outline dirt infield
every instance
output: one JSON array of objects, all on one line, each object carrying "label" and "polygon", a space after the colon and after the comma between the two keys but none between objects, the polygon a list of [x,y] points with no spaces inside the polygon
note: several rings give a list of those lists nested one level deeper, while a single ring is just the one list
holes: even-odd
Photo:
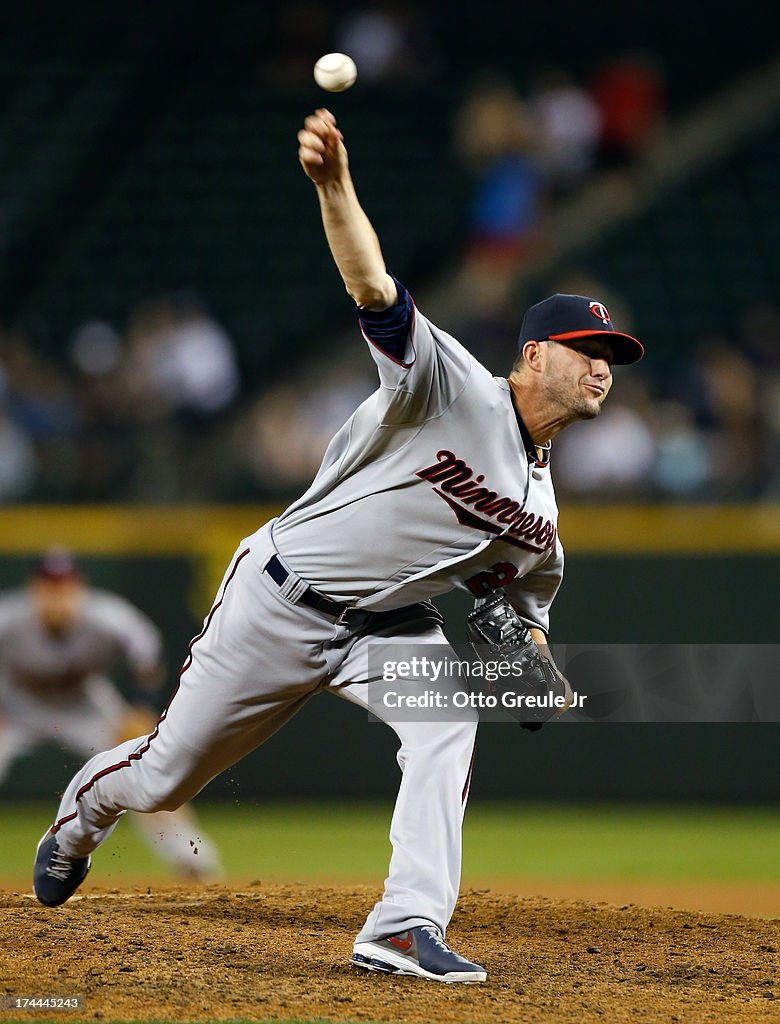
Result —
[{"label": "dirt infield", "polygon": [[[777,977],[780,921],[574,901],[512,897],[485,890],[464,892],[448,936],[454,947],[488,966],[489,983],[479,986],[448,986],[411,979],[361,974],[347,964],[353,936],[377,895],[373,889],[258,884],[239,890],[223,887],[127,891],[91,889],[59,910],[45,910],[27,893],[0,893],[0,992],[16,995],[84,995],[87,1006],[77,1019],[176,1021],[321,1017],[336,1021],[481,1022],[536,1024],[669,1021],[768,1024],[780,1020],[780,981]],[[35,1020],[74,1021],[68,1013],[46,1016],[36,1011]]]}]

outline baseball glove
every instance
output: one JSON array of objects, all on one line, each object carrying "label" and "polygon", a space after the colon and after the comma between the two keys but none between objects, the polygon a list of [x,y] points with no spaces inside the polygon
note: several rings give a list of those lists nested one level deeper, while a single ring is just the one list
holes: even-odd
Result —
[{"label": "baseball glove", "polygon": [[562,713],[571,702],[571,687],[550,658],[544,656],[504,594],[497,592],[486,598],[477,600],[474,609],[467,618],[467,628],[470,641],[478,657],[485,663],[500,661],[510,663],[512,671],[487,684],[490,690],[500,694],[502,706],[527,729],[534,731],[541,728],[543,723]]}]

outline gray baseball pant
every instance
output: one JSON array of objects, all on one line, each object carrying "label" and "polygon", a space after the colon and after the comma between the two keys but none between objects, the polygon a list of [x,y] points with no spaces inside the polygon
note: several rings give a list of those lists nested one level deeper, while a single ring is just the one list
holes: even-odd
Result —
[{"label": "gray baseball pant", "polygon": [[[401,656],[404,645],[447,644],[441,629],[422,613],[419,621],[406,620],[398,631],[351,635],[349,629],[307,606],[291,603],[263,570],[274,551],[268,527],[241,543],[229,566],[201,633],[192,643],[177,687],[154,732],[97,755],[74,777],[63,797],[54,827],[63,851],[72,856],[89,855],[106,839],[125,810],[149,812],[175,808],[194,797],[208,782],[262,743],[295,714],[314,693],[326,689],[368,709],[369,642],[391,643]],[[457,900],[461,867],[461,827],[468,792],[477,720],[476,712],[463,710],[448,721],[399,721],[397,712],[371,704],[371,711],[394,729],[401,743],[397,757],[403,774],[391,824],[392,856],[382,898],[369,915],[357,939],[366,942],[431,922],[445,932]]]}]

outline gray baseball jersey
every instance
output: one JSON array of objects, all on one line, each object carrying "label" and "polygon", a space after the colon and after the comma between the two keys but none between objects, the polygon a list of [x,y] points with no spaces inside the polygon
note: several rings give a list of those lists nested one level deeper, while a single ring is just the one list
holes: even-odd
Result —
[{"label": "gray baseball jersey", "polygon": [[152,669],[158,664],[162,646],[160,633],[151,621],[131,604],[117,595],[91,588],[87,592],[74,627],[61,637],[53,635],[42,627],[30,597],[25,590],[11,592],[0,597],[0,675],[10,689],[26,691],[46,700],[65,699],[91,676],[108,672],[123,655],[134,670],[140,674]]},{"label": "gray baseball jersey", "polygon": [[273,540],[289,568],[327,596],[368,609],[385,610],[414,603],[461,586],[479,597],[502,586],[526,624],[548,631],[549,608],[563,576],[563,551],[557,535],[557,508],[549,468],[537,461],[531,440],[515,412],[508,381],[493,376],[458,342],[415,310],[405,356],[397,361],[371,343],[382,386],[362,404],[331,441],[313,485],[273,523]]}]

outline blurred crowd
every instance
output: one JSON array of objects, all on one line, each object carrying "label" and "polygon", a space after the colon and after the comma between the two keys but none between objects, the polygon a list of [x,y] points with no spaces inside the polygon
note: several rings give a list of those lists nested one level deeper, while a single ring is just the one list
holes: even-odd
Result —
[{"label": "blurred crowd", "polygon": [[[84,322],[53,359],[50,346],[37,344],[35,324],[19,323],[0,332],[0,501],[177,501],[289,499],[310,483],[331,436],[377,383],[357,330],[338,356],[298,363],[288,377],[269,386],[243,376],[234,343],[197,294],[180,293],[150,298],[129,310],[125,325]],[[665,129],[666,103],[660,69],[647,54],[633,53],[606,58],[586,82],[552,66],[537,74],[523,91],[513,79],[490,74],[470,83],[453,118],[453,151],[471,184],[463,262],[447,284],[441,326],[455,334],[495,373],[508,373],[521,314],[530,301],[518,283],[525,269],[550,248],[549,213],[599,174],[626,175]],[[767,304],[744,309],[738,329],[729,336],[699,337],[669,374],[651,360],[616,376],[616,388],[597,422],[572,428],[555,441],[554,472],[558,491],[564,499],[744,500],[780,497],[780,312]],[[276,11],[274,57],[263,72],[279,85],[309,79],[313,59],[327,49],[341,49],[356,58],[362,81],[407,80],[421,84],[441,68],[436,34],[415,5],[379,3],[350,11],[335,25],[317,0],[295,0]],[[632,329],[632,311],[601,282],[573,273],[548,282],[545,291],[574,291],[603,298],[621,328]]]},{"label": "blurred crowd", "polygon": [[506,76],[486,75],[471,84],[455,117],[454,144],[457,157],[471,181],[471,198],[466,222],[467,247],[457,286],[468,315],[486,318],[499,317],[513,301],[518,277],[555,249],[557,242],[551,222],[551,211],[582,189],[597,174],[610,174],[616,191],[632,187],[632,169],[664,132],[666,114],[663,80],[656,62],[648,54],[636,52],[605,59],[585,84],[561,68],[550,66],[536,74],[525,92]]},{"label": "blurred crowd", "polygon": [[[293,377],[260,392],[241,386],[238,363],[230,338],[193,295],[174,295],[145,302],[133,309],[122,334],[107,323],[85,323],[70,340],[67,365],[56,364],[38,352],[20,327],[5,332],[0,343],[0,501],[127,501],[152,502],[288,499],[309,485],[330,437],[376,386],[375,369],[358,332],[336,360],[332,356],[297,366]],[[598,420],[570,428],[555,441],[553,464],[557,490],[563,499],[732,500],[780,498],[780,311],[760,304],[745,311],[737,337],[700,337],[686,359],[659,380],[651,362],[615,372],[615,389]],[[462,341],[496,373],[507,374],[514,354],[514,335],[507,332],[498,346],[495,338],[464,334]],[[631,311],[594,282],[570,277],[554,282],[553,289],[603,294],[621,325],[631,325]]]},{"label": "blurred crowd", "polygon": [[[17,325],[0,336],[0,501],[26,500],[61,501],[147,500],[172,501],[198,494],[197,480],[190,480],[207,457],[213,432],[232,408],[239,392],[239,370],[232,342],[194,294],[182,293],[142,302],[132,309],[123,333],[107,322],[85,322],[69,341],[65,360],[55,362],[34,344],[34,326]],[[213,497],[213,480],[200,494]]]}]

